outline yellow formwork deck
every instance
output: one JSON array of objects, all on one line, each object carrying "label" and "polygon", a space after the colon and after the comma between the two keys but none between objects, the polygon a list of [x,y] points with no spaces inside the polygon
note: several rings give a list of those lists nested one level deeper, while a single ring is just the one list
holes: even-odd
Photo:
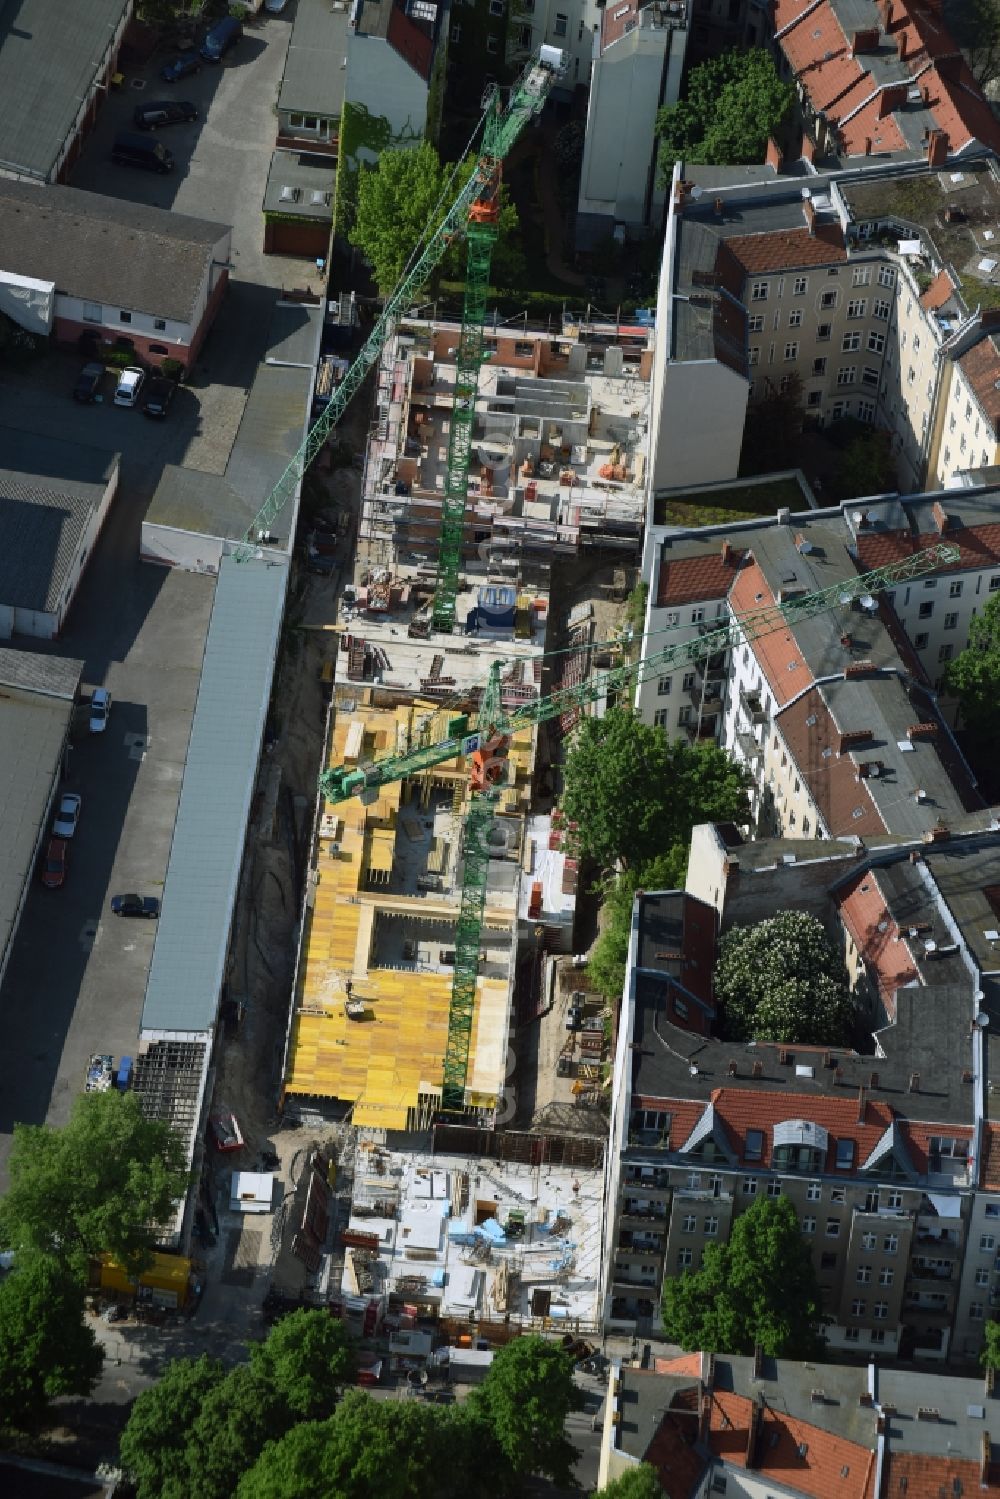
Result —
[{"label": "yellow formwork deck", "polygon": [[[381,788],[375,800],[364,806],[359,797],[325,810],[336,821],[334,857],[321,839],[314,904],[307,918],[285,1080],[285,1094],[333,1098],[354,1104],[354,1122],[371,1128],[406,1129],[421,1098],[438,1092],[442,1079],[452,984],[451,973],[368,967],[375,914],[388,910],[453,921],[457,912],[454,900],[400,896],[365,888],[367,876],[390,872],[402,791],[398,783]],[[493,1107],[502,1089],[505,1069],[509,994],[506,980],[484,979],[479,981],[469,1060],[468,1083],[474,1105]],[[361,709],[337,722],[328,758],[331,765],[365,759],[401,750],[414,741],[421,710],[403,707],[392,710]],[[512,747],[512,799],[530,772],[531,742],[519,736]],[[465,781],[464,765],[455,760],[433,770],[437,784]],[[349,981],[352,998],[365,1001],[365,1019],[349,1019],[344,1011]],[[513,911],[487,908],[488,926],[510,929]],[[434,713],[429,737],[445,737],[447,715]]]}]

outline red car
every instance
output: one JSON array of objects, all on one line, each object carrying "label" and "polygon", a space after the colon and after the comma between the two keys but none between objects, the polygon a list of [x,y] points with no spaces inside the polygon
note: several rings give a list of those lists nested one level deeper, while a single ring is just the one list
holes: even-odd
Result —
[{"label": "red car", "polygon": [[61,838],[52,838],[49,843],[41,872],[41,881],[46,888],[53,889],[61,887],[64,883],[66,877],[68,864],[68,842]]}]

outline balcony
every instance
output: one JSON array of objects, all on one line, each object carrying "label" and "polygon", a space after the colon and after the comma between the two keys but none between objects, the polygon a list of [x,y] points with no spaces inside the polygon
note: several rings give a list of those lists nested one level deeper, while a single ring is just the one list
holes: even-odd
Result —
[{"label": "balcony", "polygon": [[626,1206],[622,1210],[621,1223],[623,1227],[627,1225],[645,1227],[653,1225],[659,1228],[665,1228],[667,1219],[666,1204],[661,1209],[651,1208],[639,1209]]},{"label": "balcony", "polygon": [[739,694],[740,706],[747,719],[752,726],[759,726],[768,723],[768,716],[763,706],[761,696],[759,692],[748,693],[741,689]]},{"label": "balcony", "polygon": [[743,758],[749,763],[758,764],[762,762],[764,753],[763,748],[750,732],[738,731],[736,737]]},{"label": "balcony", "polygon": [[695,708],[705,714],[714,714],[720,710],[722,703],[722,683],[718,680],[708,680],[704,686],[704,696],[701,682],[696,680],[693,686],[687,690],[688,699]]},{"label": "balcony", "polygon": [[901,1318],[911,1324],[917,1322],[930,1327],[939,1327],[947,1324],[951,1321],[953,1314],[953,1308],[949,1306],[928,1306],[910,1302],[904,1302]]},{"label": "balcony", "polygon": [[915,1260],[910,1265],[906,1278],[907,1282],[914,1281],[940,1283],[952,1282],[954,1266],[942,1267],[933,1267],[921,1264]]},{"label": "balcony", "polygon": [[680,729],[687,737],[690,743],[715,741],[717,736],[718,716],[703,718],[700,725],[695,721],[680,725]]},{"label": "balcony", "polygon": [[931,1254],[947,1257],[957,1256],[960,1252],[961,1247],[957,1233],[950,1231],[944,1234],[937,1234],[920,1228],[919,1224],[913,1241],[914,1247]]},{"label": "balcony", "polygon": [[612,1274],[612,1285],[643,1293],[655,1301],[658,1295],[659,1288],[654,1278],[633,1276],[628,1268],[620,1269],[616,1266]]}]

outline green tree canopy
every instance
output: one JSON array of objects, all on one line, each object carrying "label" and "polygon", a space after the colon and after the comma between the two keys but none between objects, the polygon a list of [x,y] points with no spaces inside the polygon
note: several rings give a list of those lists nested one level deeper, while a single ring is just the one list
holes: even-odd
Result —
[{"label": "green tree canopy", "polygon": [[143,1267],[155,1238],[155,1224],[167,1221],[188,1183],[181,1140],[166,1124],[144,1118],[136,1094],[111,1092],[82,1094],[75,1101],[69,1122],[62,1128],[16,1124],[10,1160],[10,1187],[0,1203],[0,1245],[17,1252],[28,1251],[53,1255],[85,1282],[90,1259],[106,1251],[133,1270]]},{"label": "green tree canopy", "polygon": [[961,721],[975,740],[984,747],[1000,738],[1000,592],[989,598],[981,612],[972,617],[969,628],[969,643],[947,667],[945,674],[945,691],[958,697],[961,711]]},{"label": "green tree canopy", "polygon": [[[475,167],[471,156],[455,170],[453,164],[441,163],[434,147],[426,141],[412,148],[382,151],[376,168],[362,168],[358,176],[356,215],[349,237],[352,244],[361,250],[371,265],[380,294],[386,298],[396,286],[419,240],[439,225]],[[502,193],[498,243],[494,252],[492,279],[495,284],[512,285],[523,273],[523,259],[518,242],[518,215],[504,189]],[[462,275],[465,252],[463,239],[448,249],[441,268],[443,275]]]},{"label": "green tree canopy", "polygon": [[714,979],[715,996],[723,1004],[723,1024],[731,1039],[754,1039],[817,1045],[835,1045],[849,1042],[855,1013],[855,1004],[842,958],[836,953],[820,922],[805,911],[784,911],[751,926],[733,927],[722,939]]},{"label": "green tree canopy", "polygon": [[609,998],[620,996],[623,992],[635,894],[639,890],[667,890],[684,888],[689,849],[679,842],[669,852],[636,869],[628,869],[606,882],[602,914],[602,930],[592,950],[587,967],[589,977],[599,992]]},{"label": "green tree canopy", "polygon": [[353,1347],[343,1324],[323,1310],[299,1309],[276,1323],[265,1342],[254,1346],[250,1353],[250,1365],[255,1376],[278,1394],[292,1417],[298,1421],[319,1421],[332,1414],[343,1387],[353,1377],[355,1362]]},{"label": "green tree canopy", "polygon": [[198,1359],[177,1359],[170,1362],[156,1384],[144,1391],[136,1398],[120,1441],[121,1460],[136,1486],[138,1499],[190,1499],[187,1459],[191,1430],[206,1400],[222,1383],[225,1377],[221,1363],[204,1355]]},{"label": "green tree canopy", "polygon": [[814,1358],[823,1348],[820,1294],[808,1244],[801,1234],[792,1203],[787,1199],[757,1198],[752,1207],[735,1220],[727,1244],[708,1244],[703,1253],[701,1268],[664,1281],[662,1304],[663,1324],[667,1337],[687,1350],[750,1354],[758,1344],[767,1355],[796,1359]]},{"label": "green tree canopy", "polygon": [[795,85],[781,81],[770,53],[760,48],[748,51],[735,49],[692,68],[688,76],[686,97],[659,110],[656,129],[660,140],[661,175],[668,183],[676,159],[693,164],[758,164],[764,161],[768,138],[777,134],[795,105]]},{"label": "green tree canopy", "polygon": [[986,1324],[984,1331],[985,1337],[984,1346],[980,1356],[980,1361],[986,1368],[995,1370],[1000,1368],[1000,1322],[992,1320]]},{"label": "green tree canopy", "polygon": [[483,1384],[473,1391],[467,1402],[472,1414],[489,1427],[513,1475],[520,1480],[539,1473],[561,1486],[570,1486],[573,1465],[579,1454],[565,1436],[565,1419],[579,1401],[573,1381],[573,1363],[562,1349],[537,1335],[518,1337],[495,1355]]},{"label": "green tree canopy", "polygon": [[584,717],[577,727],[566,759],[561,807],[567,819],[577,824],[576,839],[582,852],[608,871],[619,862],[627,868],[642,868],[681,845],[685,857],[692,827],[700,821],[732,821],[744,824],[749,818],[746,773],[714,744],[692,746],[686,739],[669,740],[661,730],[645,724],[626,709],[614,708],[602,718]]},{"label": "green tree canopy", "polygon": [[605,1499],[666,1499],[665,1493],[660,1483],[655,1469],[649,1463],[643,1463],[628,1470],[597,1492]]},{"label": "green tree canopy", "polygon": [[0,1281],[0,1420],[5,1426],[28,1427],[45,1414],[49,1401],[58,1396],[89,1394],[100,1375],[103,1364],[103,1351],[84,1319],[84,1291],[79,1281],[53,1258],[29,1253],[19,1257],[14,1269]]}]

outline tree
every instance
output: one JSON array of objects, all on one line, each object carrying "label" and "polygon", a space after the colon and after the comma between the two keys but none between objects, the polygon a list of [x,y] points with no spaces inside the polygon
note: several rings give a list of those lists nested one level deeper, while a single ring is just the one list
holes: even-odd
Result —
[{"label": "tree", "polygon": [[274,1389],[296,1421],[318,1421],[332,1415],[343,1386],[353,1377],[355,1361],[352,1345],[343,1324],[323,1310],[299,1309],[276,1323],[265,1342],[254,1346],[250,1353],[250,1366],[257,1380]]},{"label": "tree", "polygon": [[636,1467],[629,1469],[597,1492],[606,1499],[666,1499],[665,1493],[660,1483],[655,1469],[649,1463],[642,1463]]},{"label": "tree", "polygon": [[588,962],[588,976],[601,994],[617,997],[623,993],[635,895],[638,890],[666,890],[684,888],[688,855],[687,845],[678,843],[667,853],[634,870],[626,870],[606,883],[602,914],[603,925]]},{"label": "tree", "polygon": [[1000,733],[1000,594],[994,594],[970,621],[968,645],[945,669],[945,691],[958,697],[963,722],[973,739],[985,746],[996,741]]},{"label": "tree", "polygon": [[752,1207],[734,1221],[728,1244],[706,1246],[700,1270],[665,1280],[662,1303],[663,1323],[667,1338],[688,1350],[751,1354],[758,1345],[770,1356],[807,1360],[822,1350],[820,1294],[808,1244],[802,1236],[793,1207],[788,1199],[758,1198]]},{"label": "tree", "polygon": [[36,1422],[45,1412],[49,1401],[57,1396],[89,1394],[101,1373],[104,1352],[84,1320],[84,1292],[80,1283],[52,1258],[39,1255],[20,1256],[13,1270],[0,1283],[0,1416],[5,1425],[24,1428]]},{"label": "tree", "polygon": [[206,1400],[224,1380],[224,1370],[220,1362],[205,1355],[198,1359],[177,1359],[169,1363],[157,1383],[141,1393],[135,1400],[120,1441],[121,1461],[135,1484],[138,1499],[190,1499],[187,1463],[187,1454],[191,1429]]},{"label": "tree", "polygon": [[[375,169],[362,168],[358,177],[356,217],[348,238],[370,261],[380,294],[386,298],[396,286],[418,242],[439,226],[452,202],[475,169],[472,156],[457,167],[441,163],[433,146],[424,141],[413,148],[382,151]],[[500,234],[494,257],[494,280],[504,285],[517,281],[524,268],[518,244],[518,217],[504,190],[501,197]],[[458,275],[464,265],[464,242],[458,242],[448,250],[441,270]]]},{"label": "tree", "polygon": [[272,1388],[248,1365],[239,1365],[228,1372],[220,1382],[208,1391],[190,1427],[184,1453],[188,1490],[191,1499],[227,1499],[235,1493],[243,1475],[255,1463],[267,1444],[279,1440],[296,1425],[296,1418],[285,1403],[279,1391]]},{"label": "tree", "polygon": [[996,0],[956,0],[949,4],[946,0],[945,11],[947,23],[955,40],[964,52],[976,82],[983,89],[1000,78],[1000,6]]},{"label": "tree", "polygon": [[19,1253],[29,1251],[52,1255],[85,1281],[90,1259],[107,1251],[133,1272],[147,1263],[157,1224],[167,1221],[188,1183],[181,1140],[166,1124],[144,1118],[136,1094],[99,1091],[77,1097],[68,1124],[62,1128],[16,1124],[10,1159],[10,1186],[0,1205],[0,1244]]},{"label": "tree", "polygon": [[675,160],[681,159],[691,164],[758,164],[764,161],[768,138],[777,134],[795,105],[795,85],[781,81],[771,55],[764,49],[745,51],[736,49],[691,68],[685,98],[658,111],[656,131],[661,143],[660,157],[662,181],[669,182]]},{"label": "tree", "polygon": [[714,977],[714,992],[723,1007],[724,1030],[731,1039],[754,1039],[817,1045],[843,1044],[849,1041],[856,1007],[844,965],[817,918],[803,911],[785,911],[751,926],[734,927],[722,939]]},{"label": "tree", "polygon": [[516,1338],[495,1355],[483,1384],[474,1390],[467,1401],[473,1416],[481,1418],[490,1430],[516,1481],[539,1473],[561,1486],[571,1485],[572,1467],[579,1453],[565,1437],[565,1421],[579,1401],[573,1381],[573,1364],[565,1351],[537,1335]]},{"label": "tree", "polygon": [[684,739],[668,740],[661,730],[645,724],[625,709],[616,708],[602,718],[584,717],[577,728],[565,763],[562,809],[566,819],[577,824],[575,837],[581,852],[609,871],[618,863],[636,869],[689,842],[691,828],[699,821],[733,821],[741,824],[749,820],[745,771],[733,763],[725,752],[711,744],[693,746]]},{"label": "tree", "polygon": [[985,1325],[985,1340],[983,1349],[980,1356],[980,1361],[986,1368],[995,1370],[1000,1368],[1000,1321],[992,1320]]}]

